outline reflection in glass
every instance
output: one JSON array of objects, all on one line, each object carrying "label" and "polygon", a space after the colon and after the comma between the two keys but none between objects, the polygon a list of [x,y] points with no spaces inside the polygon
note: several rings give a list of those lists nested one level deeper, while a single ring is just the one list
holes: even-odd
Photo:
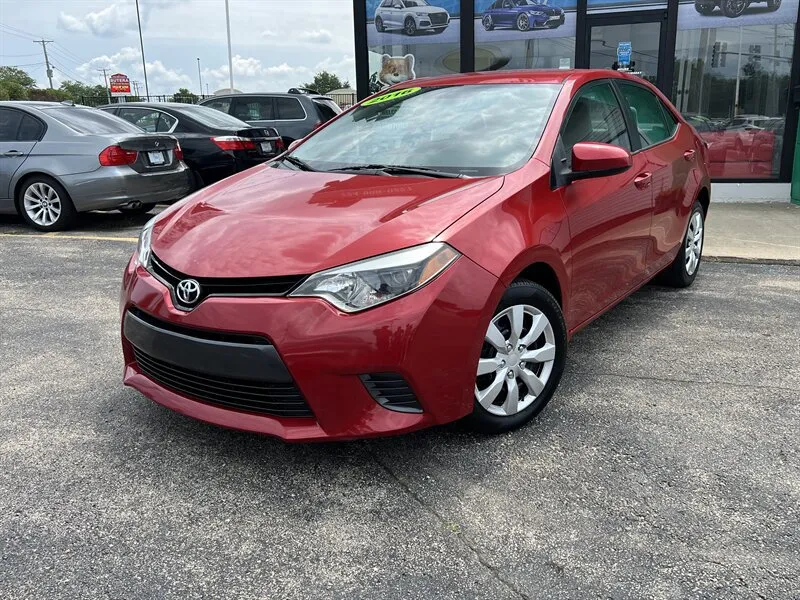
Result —
[{"label": "reflection in glass", "polygon": [[712,177],[741,179],[754,178],[777,178],[779,171],[787,107],[794,36],[794,24],[767,25],[678,31],[672,98],[676,106],[709,144]]}]

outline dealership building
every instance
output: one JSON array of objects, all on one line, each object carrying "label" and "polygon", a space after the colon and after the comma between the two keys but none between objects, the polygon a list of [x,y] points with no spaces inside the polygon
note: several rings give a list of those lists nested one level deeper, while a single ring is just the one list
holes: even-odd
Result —
[{"label": "dealership building", "polygon": [[391,84],[411,78],[474,71],[514,69],[625,68],[658,86],[709,143],[715,200],[756,199],[787,200],[792,174],[800,93],[797,18],[799,0],[701,0],[660,2],[649,0],[354,0],[357,88],[360,99]]}]

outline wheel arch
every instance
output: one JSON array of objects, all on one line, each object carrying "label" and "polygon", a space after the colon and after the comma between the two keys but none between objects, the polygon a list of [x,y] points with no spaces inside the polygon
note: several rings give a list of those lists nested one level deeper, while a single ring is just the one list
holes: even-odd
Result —
[{"label": "wheel arch", "polygon": [[519,255],[510,263],[500,279],[501,283],[506,287],[519,280],[528,280],[543,286],[554,296],[566,317],[568,313],[569,297],[569,281],[567,269],[559,252],[553,248],[541,246],[529,249]]},{"label": "wheel arch", "polygon": [[700,203],[703,208],[704,214],[704,219],[708,213],[709,208],[710,204],[710,192],[706,186],[702,186],[699,190],[696,197],[696,201]]},{"label": "wheel arch", "polygon": [[48,172],[39,170],[25,172],[19,175],[16,178],[12,183],[12,194],[11,196],[16,204],[20,198],[20,194],[24,184],[29,180],[36,177],[45,177],[53,180],[59,184],[66,192],[69,197],[69,191],[62,180],[58,177]]}]

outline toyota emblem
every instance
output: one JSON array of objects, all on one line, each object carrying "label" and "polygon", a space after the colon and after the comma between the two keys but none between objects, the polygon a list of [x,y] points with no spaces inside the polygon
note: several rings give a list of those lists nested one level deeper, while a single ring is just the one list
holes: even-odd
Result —
[{"label": "toyota emblem", "polygon": [[176,289],[176,294],[178,299],[183,305],[188,306],[194,305],[200,299],[200,285],[195,279],[186,279],[179,282]]}]

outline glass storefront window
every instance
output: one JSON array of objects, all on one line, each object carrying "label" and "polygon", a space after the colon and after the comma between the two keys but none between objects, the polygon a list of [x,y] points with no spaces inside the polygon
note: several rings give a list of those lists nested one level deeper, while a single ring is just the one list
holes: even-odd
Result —
[{"label": "glass storefront window", "polygon": [[709,144],[712,177],[737,180],[771,178],[778,178],[789,95],[791,66],[794,38],[794,23],[678,31],[677,39],[672,99],[676,106]]}]

